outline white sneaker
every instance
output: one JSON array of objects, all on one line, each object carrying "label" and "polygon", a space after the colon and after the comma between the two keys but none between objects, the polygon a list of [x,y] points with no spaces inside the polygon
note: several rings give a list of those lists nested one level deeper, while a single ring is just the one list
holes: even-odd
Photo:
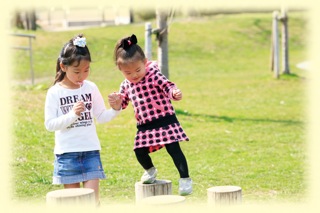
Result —
[{"label": "white sneaker", "polygon": [[157,174],[157,169],[154,167],[149,168],[151,169],[145,170],[145,171],[141,178],[142,183],[145,184],[151,184],[155,182]]},{"label": "white sneaker", "polygon": [[192,179],[190,178],[180,178],[179,181],[179,194],[183,196],[188,195],[192,193]]}]

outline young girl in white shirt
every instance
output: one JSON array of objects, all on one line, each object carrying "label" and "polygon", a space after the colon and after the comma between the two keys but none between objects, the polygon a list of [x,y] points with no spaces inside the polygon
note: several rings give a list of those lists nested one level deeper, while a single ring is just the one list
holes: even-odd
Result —
[{"label": "young girl in white shirt", "polygon": [[63,184],[65,188],[79,188],[82,182],[84,188],[92,188],[95,192],[96,203],[99,204],[99,179],[105,179],[106,177],[101,163],[100,154],[101,146],[96,131],[94,117],[98,123],[104,123],[113,119],[119,112],[121,108],[121,101],[116,99],[111,96],[108,97],[111,108],[107,110],[102,96],[94,82],[86,80],[90,72],[90,66],[91,58],[89,50],[86,44],[86,38],[81,34],[79,34],[64,45],[57,60],[55,81],[52,87],[48,89],[45,105],[45,126],[48,131],[55,131],[55,143],[54,152],[55,156],[53,178],[53,184]]}]

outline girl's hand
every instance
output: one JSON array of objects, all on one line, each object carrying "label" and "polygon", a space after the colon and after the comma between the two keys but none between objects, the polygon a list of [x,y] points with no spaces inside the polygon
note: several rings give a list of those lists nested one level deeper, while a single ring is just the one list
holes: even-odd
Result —
[{"label": "girl's hand", "polygon": [[75,113],[76,115],[80,116],[82,111],[83,113],[85,110],[85,106],[83,101],[79,101],[75,103],[72,109]]},{"label": "girl's hand", "polygon": [[120,110],[121,108],[122,100],[121,98],[121,94],[119,93],[114,93],[116,92],[109,94],[108,96],[108,100],[110,107],[111,107],[115,110]]},{"label": "girl's hand", "polygon": [[172,93],[172,95],[174,99],[179,101],[180,100],[182,99],[182,93],[180,89],[174,89]]}]

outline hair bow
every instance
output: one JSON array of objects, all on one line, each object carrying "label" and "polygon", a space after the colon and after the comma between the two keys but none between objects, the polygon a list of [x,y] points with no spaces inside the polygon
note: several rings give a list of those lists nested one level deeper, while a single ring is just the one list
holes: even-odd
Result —
[{"label": "hair bow", "polygon": [[84,37],[78,37],[73,40],[73,44],[79,47],[85,47],[86,45],[86,38]]},{"label": "hair bow", "polygon": [[137,38],[133,33],[131,36],[127,38],[122,40],[122,44],[121,46],[126,50],[133,44],[137,44]]}]

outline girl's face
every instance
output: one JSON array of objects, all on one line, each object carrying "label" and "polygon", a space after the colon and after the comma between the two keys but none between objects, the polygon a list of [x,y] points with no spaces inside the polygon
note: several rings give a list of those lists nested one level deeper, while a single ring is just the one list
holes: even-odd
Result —
[{"label": "girl's face", "polygon": [[60,66],[61,68],[66,74],[62,82],[69,88],[74,89],[79,87],[88,76],[90,71],[90,61],[86,60],[80,60],[80,61],[79,65],[77,61],[72,64],[67,66],[60,63]]},{"label": "girl's face", "polygon": [[126,79],[133,83],[137,83],[145,76],[146,72],[145,65],[147,61],[146,58],[144,61],[138,60],[138,61],[122,64],[118,66],[120,70]]}]

